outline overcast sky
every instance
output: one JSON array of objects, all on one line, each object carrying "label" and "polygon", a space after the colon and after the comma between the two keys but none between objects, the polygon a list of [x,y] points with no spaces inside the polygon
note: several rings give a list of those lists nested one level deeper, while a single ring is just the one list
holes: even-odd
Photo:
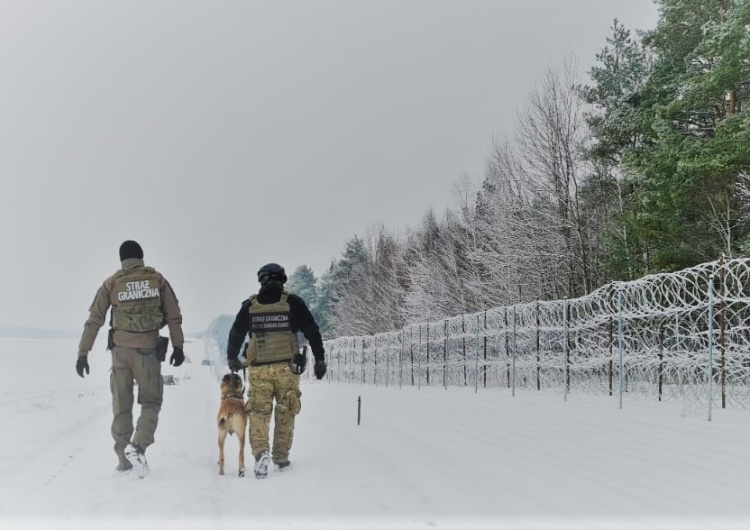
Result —
[{"label": "overcast sky", "polygon": [[279,262],[291,273],[299,264],[309,264],[318,276],[340,255],[346,240],[380,222],[397,231],[416,225],[430,207],[440,212],[450,205],[453,187],[463,172],[479,181],[492,136],[511,132],[518,111],[544,67],[558,68],[565,57],[574,54],[585,72],[602,46],[615,16],[630,28],[651,29],[658,16],[652,0],[395,0],[204,1],[182,0],[64,1],[0,0],[0,271],[0,324],[79,331],[100,282],[119,268],[118,247],[124,239],[135,239],[143,245],[146,261],[168,277],[181,301],[186,331],[202,331],[217,314],[233,313],[257,285],[255,273],[265,262]]}]

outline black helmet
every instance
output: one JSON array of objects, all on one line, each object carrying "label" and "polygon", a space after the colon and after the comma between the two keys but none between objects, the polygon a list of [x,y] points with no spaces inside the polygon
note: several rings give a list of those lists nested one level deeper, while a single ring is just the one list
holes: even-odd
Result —
[{"label": "black helmet", "polygon": [[278,280],[282,283],[286,283],[287,279],[284,268],[279,265],[275,263],[269,263],[260,268],[257,274],[258,276],[258,281],[262,284],[269,280]]}]

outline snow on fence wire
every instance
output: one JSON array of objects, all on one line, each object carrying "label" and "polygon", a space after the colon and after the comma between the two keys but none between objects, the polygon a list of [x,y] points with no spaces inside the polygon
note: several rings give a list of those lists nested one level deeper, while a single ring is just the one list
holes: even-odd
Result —
[{"label": "snow on fence wire", "polygon": [[411,325],[397,331],[367,336],[349,336],[325,341],[331,381],[383,385],[503,387],[507,388],[560,389],[566,396],[569,391],[601,393],[617,396],[630,396],[708,405],[710,417],[711,406],[750,406],[750,258],[711,262],[674,273],[651,275],[635,281],[611,283],[579,299],[541,301],[491,309],[432,322]]}]

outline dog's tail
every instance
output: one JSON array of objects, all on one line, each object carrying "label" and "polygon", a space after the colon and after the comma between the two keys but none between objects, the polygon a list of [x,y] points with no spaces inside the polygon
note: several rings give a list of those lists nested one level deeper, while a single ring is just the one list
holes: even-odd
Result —
[{"label": "dog's tail", "polygon": [[229,417],[225,416],[220,418],[219,417],[218,426],[219,431],[225,431],[231,435],[235,434],[234,427],[230,424],[228,425],[229,421]]}]

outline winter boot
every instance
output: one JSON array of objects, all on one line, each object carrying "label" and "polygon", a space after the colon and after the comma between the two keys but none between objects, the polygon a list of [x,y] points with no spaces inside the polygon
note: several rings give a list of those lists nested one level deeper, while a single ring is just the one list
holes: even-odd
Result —
[{"label": "winter boot", "polygon": [[268,469],[270,461],[270,456],[269,451],[265,450],[256,458],[256,462],[254,468],[254,474],[257,479],[262,479],[267,477],[268,473]]},{"label": "winter boot", "polygon": [[142,478],[149,474],[149,467],[145,455],[145,449],[139,445],[131,443],[125,447],[124,453],[127,460],[131,465],[133,470],[138,476]]},{"label": "winter boot", "polygon": [[278,462],[275,464],[277,471],[281,472],[288,471],[290,468],[290,463],[287,459],[287,461]]},{"label": "winter boot", "polygon": [[115,469],[119,472],[125,472],[130,471],[133,467],[132,465],[125,456],[124,447],[115,446],[115,449],[119,462]]},{"label": "winter boot", "polygon": [[123,460],[122,458],[119,463],[115,469],[117,472],[124,473],[131,471],[133,469],[133,465],[123,456]]}]

